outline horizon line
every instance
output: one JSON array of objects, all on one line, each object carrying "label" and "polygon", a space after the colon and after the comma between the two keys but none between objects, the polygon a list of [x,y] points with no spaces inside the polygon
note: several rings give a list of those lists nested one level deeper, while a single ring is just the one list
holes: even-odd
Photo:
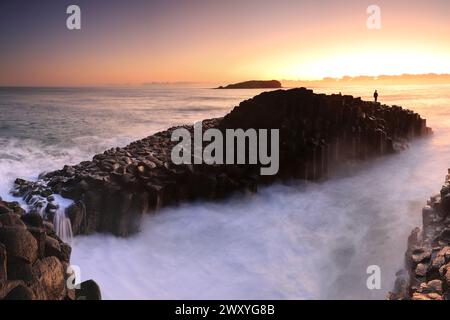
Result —
[{"label": "horizon line", "polygon": [[276,80],[283,82],[306,82],[304,83],[319,82],[344,81],[348,82],[354,80],[371,80],[373,81],[394,79],[404,77],[412,78],[417,77],[445,78],[450,77],[450,73],[420,73],[416,74],[404,73],[403,74],[387,75],[388,74],[372,75],[364,75],[364,74],[352,76],[346,75],[339,77],[324,77],[316,79],[267,79],[254,79],[227,81],[189,81],[185,80],[177,81],[152,81],[137,83],[116,83],[94,84],[74,84],[52,85],[28,85],[0,84],[0,88],[84,88],[117,87],[142,87],[156,85],[192,85],[196,84],[201,85],[209,85],[207,84],[215,85],[221,83],[238,83],[253,80],[257,81]]}]

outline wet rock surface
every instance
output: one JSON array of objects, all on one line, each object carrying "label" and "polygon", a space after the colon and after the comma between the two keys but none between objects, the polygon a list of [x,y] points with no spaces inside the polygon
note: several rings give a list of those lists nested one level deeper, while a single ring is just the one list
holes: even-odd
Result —
[{"label": "wet rock surface", "polygon": [[[30,206],[33,212],[52,222],[59,207],[51,194],[58,194],[75,202],[64,212],[70,220],[74,234],[89,234],[95,232],[109,232],[123,237],[138,231],[143,214],[157,211],[161,207],[199,199],[220,199],[237,191],[256,192],[258,185],[271,183],[278,179],[298,179],[315,180],[328,177],[342,162],[350,160],[364,160],[394,152],[408,140],[430,133],[425,120],[415,113],[397,106],[391,107],[366,101],[350,96],[315,94],[310,90],[299,88],[288,90],[280,90],[263,93],[251,99],[242,102],[223,118],[203,120],[203,131],[213,127],[222,131],[229,129],[280,129],[280,167],[276,176],[260,176],[260,165],[209,165],[205,164],[175,165],[171,159],[171,150],[178,142],[171,141],[172,131],[178,128],[186,128],[193,138],[193,126],[175,127],[134,142],[123,148],[114,148],[94,156],[91,161],[85,161],[73,166],[66,166],[60,170],[42,174],[39,181],[33,182],[17,179],[13,194],[23,198]],[[445,233],[441,237],[450,236]]]},{"label": "wet rock surface", "polygon": [[16,203],[0,201],[0,300],[71,300],[76,299],[72,289],[68,289],[67,281],[70,274],[66,272],[70,262],[71,247],[60,239],[49,224],[45,224],[41,216],[33,212],[27,213]]},{"label": "wet rock surface", "polygon": [[422,211],[423,223],[422,228],[416,228],[411,234],[408,240],[408,246],[405,258],[405,270],[406,275],[402,286],[398,286],[399,280],[398,278],[393,291],[389,295],[389,299],[424,300],[450,300],[450,208],[448,201],[450,194],[450,168],[447,177],[446,175],[445,183],[439,194],[432,196]]}]

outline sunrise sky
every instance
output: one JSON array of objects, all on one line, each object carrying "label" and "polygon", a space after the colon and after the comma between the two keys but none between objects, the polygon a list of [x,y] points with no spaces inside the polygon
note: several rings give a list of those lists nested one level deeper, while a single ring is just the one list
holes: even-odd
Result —
[{"label": "sunrise sky", "polygon": [[[250,79],[317,79],[330,76],[417,73],[450,73],[450,0],[406,1],[361,1],[351,0],[329,1],[203,0],[116,1],[112,0],[54,0],[13,0],[0,2],[0,85],[46,86],[123,84],[128,83],[193,81],[198,82],[233,82]],[[66,7],[75,3],[81,7],[82,30],[70,32],[66,27]],[[366,28],[367,6],[375,4],[381,8],[382,30],[370,30]]]}]

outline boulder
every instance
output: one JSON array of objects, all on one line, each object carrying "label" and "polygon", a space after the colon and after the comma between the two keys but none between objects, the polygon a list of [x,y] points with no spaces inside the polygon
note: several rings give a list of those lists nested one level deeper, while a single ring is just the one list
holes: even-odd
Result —
[{"label": "boulder", "polygon": [[0,242],[4,244],[9,258],[13,258],[15,257],[20,258],[32,264],[35,262],[38,256],[38,246],[36,240],[30,232],[25,229],[21,227],[0,227]]},{"label": "boulder", "polygon": [[43,228],[44,226],[44,221],[40,214],[32,213],[28,213],[30,214],[26,214],[21,217],[22,221],[28,226],[39,228]]},{"label": "boulder", "polygon": [[8,280],[22,280],[27,284],[31,283],[33,279],[32,264],[27,260],[20,257],[13,257],[9,256],[8,259],[7,264],[8,276]]},{"label": "boulder", "polygon": [[450,244],[450,228],[446,228],[442,230],[442,231],[438,237],[439,240],[447,244]]},{"label": "boulder", "polygon": [[51,237],[47,236],[45,242],[45,256],[47,257],[54,256],[58,258],[62,257],[61,256],[61,248],[59,243],[58,240],[55,239]]},{"label": "boulder", "polygon": [[0,215],[9,213],[13,213],[13,211],[11,209],[4,205],[0,202]]},{"label": "boulder", "polygon": [[57,300],[61,300],[65,298],[66,283],[65,278],[65,270],[63,269],[63,265],[56,257],[52,256],[51,257],[47,257],[37,262],[33,267],[33,273],[35,278],[35,282],[32,286],[40,299]]},{"label": "boulder", "polygon": [[[28,213],[21,216],[17,213],[18,204],[0,201],[2,206],[9,209],[7,212],[0,214],[2,223],[0,223],[0,299],[17,300],[75,300],[75,290],[66,288],[66,280],[68,276],[65,271],[69,266],[71,247],[65,243],[55,234],[52,224],[42,219],[39,215]],[[87,283],[86,290],[90,296],[99,297],[99,289],[92,288],[92,284]],[[50,195],[47,199],[51,199]]]},{"label": "boulder", "polygon": [[14,213],[19,215],[23,215],[25,212],[26,211],[22,208],[18,202],[10,202],[0,201],[0,215],[6,213]]},{"label": "boulder", "polygon": [[44,221],[43,225],[45,232],[49,234],[54,233],[54,227],[53,223],[48,221]]},{"label": "boulder", "polygon": [[64,262],[68,263],[70,262],[71,250],[72,252],[71,246],[63,242],[60,242],[60,254],[59,258]]},{"label": "boulder", "polygon": [[443,248],[439,251],[438,256],[443,256],[444,258],[446,263],[449,263],[450,261],[450,246],[447,246]]},{"label": "boulder", "polygon": [[13,281],[0,281],[0,300],[4,299],[9,293],[12,290],[18,286],[24,285],[24,283],[23,281],[19,281],[15,280]]},{"label": "boulder", "polygon": [[415,274],[419,277],[425,277],[427,272],[428,266],[428,265],[423,263],[419,263],[416,268],[415,270]]},{"label": "boulder", "polygon": [[76,299],[79,300],[101,300],[101,293],[100,289],[98,285],[95,281],[91,280],[83,281],[80,285],[80,289],[76,291]]},{"label": "boulder", "polygon": [[21,218],[18,214],[12,213],[6,213],[0,215],[0,222],[2,226],[15,227],[20,227],[25,229],[27,227],[26,226],[21,219]]},{"label": "boulder", "polygon": [[416,248],[412,253],[411,259],[416,265],[420,263],[420,262],[429,261],[431,257],[431,250],[430,250],[426,248]]},{"label": "boulder", "polygon": [[422,283],[418,291],[418,292],[427,294],[430,293],[435,293],[441,295],[443,294],[443,290],[442,281],[440,280],[433,280],[426,283]]},{"label": "boulder", "polygon": [[9,292],[4,298],[4,300],[33,300],[34,296],[32,290],[27,287],[23,285],[18,285],[10,291]]},{"label": "boulder", "polygon": [[38,249],[38,258],[41,259],[46,256],[45,255],[45,244],[47,236],[46,232],[43,228],[33,227],[28,227],[27,229],[33,236],[36,240]]},{"label": "boulder", "polygon": [[412,300],[443,300],[442,296],[436,293],[430,293],[424,294],[426,293],[421,293],[415,292],[412,297]]}]

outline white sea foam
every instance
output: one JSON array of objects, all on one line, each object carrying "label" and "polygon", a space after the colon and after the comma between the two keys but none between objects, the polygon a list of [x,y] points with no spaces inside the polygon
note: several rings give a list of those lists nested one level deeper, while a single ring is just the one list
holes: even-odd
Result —
[{"label": "white sea foam", "polygon": [[[437,168],[446,166],[437,157],[423,166],[419,164],[424,154],[417,153],[429,149],[431,141],[424,141],[404,153],[359,167],[347,177],[338,177],[323,183],[280,185],[267,188],[252,197],[237,198],[218,204],[202,203],[167,209],[155,216],[146,217],[141,233],[130,239],[121,239],[105,235],[75,238],[72,262],[80,266],[84,279],[93,278],[100,283],[106,298],[123,299],[163,299],[167,298],[186,299],[231,298],[235,299],[360,298],[383,299],[392,286],[395,273],[402,265],[407,236],[413,227],[420,224],[421,207],[442,178],[442,174],[429,174]],[[374,264],[380,266],[382,271],[382,290],[369,291],[366,286],[366,267]]]}]

